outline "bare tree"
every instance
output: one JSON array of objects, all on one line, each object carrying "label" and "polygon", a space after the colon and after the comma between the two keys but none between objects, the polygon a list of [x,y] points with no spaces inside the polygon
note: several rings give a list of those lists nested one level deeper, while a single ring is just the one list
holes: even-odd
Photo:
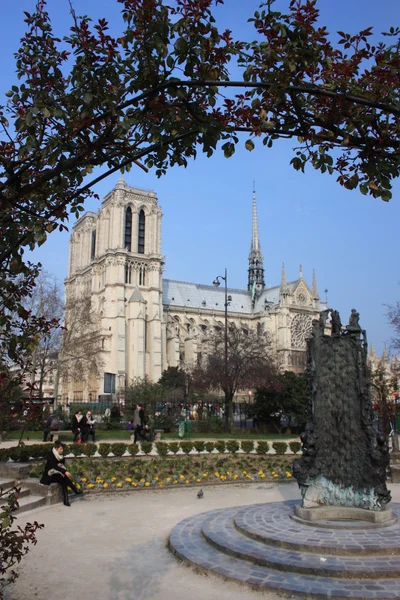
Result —
[{"label": "bare tree", "polygon": [[225,331],[216,331],[206,342],[207,352],[200,365],[194,368],[191,374],[192,381],[196,387],[207,389],[222,389],[225,396],[225,420],[227,428],[231,429],[233,425],[232,401],[236,392],[242,389],[260,387],[267,387],[275,384],[279,371],[277,357],[271,337],[265,332],[258,333],[251,329],[231,327],[227,335],[227,356],[225,356]]},{"label": "bare tree", "polygon": [[66,383],[71,378],[76,381],[87,382],[89,387],[94,385],[92,381],[101,374],[104,363],[104,336],[101,331],[101,325],[98,314],[93,308],[90,293],[84,292],[77,295],[72,295],[66,299],[65,312],[65,319],[58,365],[58,376]]},{"label": "bare tree", "polygon": [[389,305],[387,315],[389,324],[393,327],[394,334],[391,340],[391,346],[393,350],[399,352],[400,350],[400,301],[396,301],[398,302],[394,305]]},{"label": "bare tree", "polygon": [[[55,327],[51,329],[45,329],[37,334],[39,339],[26,365],[25,374],[25,379],[29,378],[32,391],[40,397],[43,397],[44,387],[44,382],[51,372],[55,371],[60,342],[61,327]],[[33,314],[48,321],[60,321],[63,314],[63,299],[62,289],[59,280],[45,271],[42,271],[36,280],[36,284],[31,294],[26,303],[26,309]]]}]

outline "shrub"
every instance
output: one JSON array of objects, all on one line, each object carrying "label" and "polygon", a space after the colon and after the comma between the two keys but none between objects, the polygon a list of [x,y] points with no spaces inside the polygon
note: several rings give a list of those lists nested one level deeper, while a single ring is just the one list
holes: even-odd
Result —
[{"label": "shrub", "polygon": [[155,443],[156,449],[159,456],[166,456],[168,453],[168,444],[164,442],[160,442],[160,441]]},{"label": "shrub", "polygon": [[41,444],[34,444],[30,446],[30,456],[34,459],[38,459],[43,458],[47,456],[47,454],[53,446],[50,444],[43,443]]},{"label": "shrub", "polygon": [[141,449],[146,455],[150,453],[151,452],[153,447],[153,443],[152,442],[144,441],[142,442],[141,443]]},{"label": "shrub", "polygon": [[178,452],[179,448],[179,443],[177,442],[172,442],[168,443],[168,450],[175,454]]},{"label": "shrub", "polygon": [[0,460],[1,462],[5,462],[9,460],[10,456],[10,448],[1,448],[0,451]]},{"label": "shrub", "polygon": [[82,447],[82,451],[87,457],[91,457],[95,454],[97,449],[97,445],[94,443],[85,443]]},{"label": "shrub", "polygon": [[69,447],[69,452],[73,454],[75,457],[80,455],[84,452],[82,444],[75,443],[71,443]]},{"label": "shrub", "polygon": [[210,453],[214,450],[215,446],[214,442],[206,442],[204,446],[205,446],[205,450]]},{"label": "shrub", "polygon": [[287,450],[288,444],[285,442],[273,442],[273,444],[272,445],[276,453],[276,454],[281,455],[285,454],[286,450]]},{"label": "shrub", "polygon": [[132,443],[127,446],[128,452],[129,450],[130,455],[135,456],[139,451],[139,445],[136,443]]},{"label": "shrub", "polygon": [[297,454],[300,450],[302,445],[301,442],[293,441],[292,440],[289,444],[290,450],[294,453],[292,454]]},{"label": "shrub", "polygon": [[239,442],[236,440],[228,440],[226,444],[226,446],[227,450],[231,453],[234,453],[238,451],[240,446]]},{"label": "shrub", "polygon": [[257,444],[257,453],[260,454],[264,454],[268,453],[269,449],[269,443],[266,441],[258,441]]},{"label": "shrub", "polygon": [[[71,451],[70,448],[70,444],[63,442],[64,453],[63,451],[64,456],[68,455]],[[47,451],[49,451],[50,447],[49,445],[47,448]]]},{"label": "shrub", "polygon": [[14,487],[11,492],[2,490],[0,492],[1,517],[0,540],[1,555],[0,572],[1,577],[0,582],[0,597],[3,598],[3,591],[5,586],[15,581],[19,574],[15,567],[27,553],[30,549],[30,545],[35,545],[37,541],[35,532],[45,526],[36,522],[33,523],[27,522],[24,527],[12,525],[15,519],[14,513],[18,510],[19,506],[17,499],[19,492],[19,488]]},{"label": "shrub", "polygon": [[127,448],[127,446],[125,443],[121,443],[117,442],[112,444],[111,445],[110,449],[114,456],[120,457],[123,456]]},{"label": "shrub", "polygon": [[187,441],[189,440],[180,442],[180,447],[184,453],[185,454],[189,454],[192,449],[193,449],[194,445],[192,441]]},{"label": "shrub", "polygon": [[254,450],[254,441],[250,440],[243,440],[241,443],[241,448],[245,453],[249,453]]},{"label": "shrub", "polygon": [[111,450],[110,444],[108,443],[100,443],[98,448],[99,454],[103,457],[107,457]]},{"label": "shrub", "polygon": [[213,444],[216,450],[220,453],[224,453],[226,448],[226,444],[224,440],[219,440]]},{"label": "shrub", "polygon": [[194,446],[196,450],[200,453],[200,452],[204,451],[205,447],[205,442],[203,441],[198,440],[194,441]]}]

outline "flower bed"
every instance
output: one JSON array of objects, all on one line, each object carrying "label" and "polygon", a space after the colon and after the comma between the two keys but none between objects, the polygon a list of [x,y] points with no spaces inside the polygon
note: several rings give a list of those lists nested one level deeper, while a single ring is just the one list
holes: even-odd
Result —
[{"label": "flower bed", "polygon": [[[232,454],[223,456],[214,455],[186,456],[179,455],[171,458],[155,457],[145,460],[138,458],[129,457],[121,459],[68,459],[68,468],[71,472],[74,480],[79,483],[84,491],[88,492],[157,487],[157,488],[226,483],[231,482],[253,482],[283,480],[288,480],[292,478],[291,468],[292,456],[282,456],[236,455]],[[35,476],[41,476],[43,466],[38,464],[33,466],[30,475]]]}]

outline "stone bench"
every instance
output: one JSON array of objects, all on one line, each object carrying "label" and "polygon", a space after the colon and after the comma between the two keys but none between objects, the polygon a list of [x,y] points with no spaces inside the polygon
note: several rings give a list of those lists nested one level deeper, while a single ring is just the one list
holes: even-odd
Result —
[{"label": "stone bench", "polygon": [[59,436],[62,435],[69,435],[72,433],[71,430],[60,430],[56,431],[50,431],[49,435],[50,441],[52,441],[54,442],[59,440]]}]

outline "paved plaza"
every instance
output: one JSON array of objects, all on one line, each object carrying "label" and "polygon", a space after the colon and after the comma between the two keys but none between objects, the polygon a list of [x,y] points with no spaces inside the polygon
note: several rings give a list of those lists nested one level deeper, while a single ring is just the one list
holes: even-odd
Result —
[{"label": "paved plaza", "polygon": [[[246,485],[227,485],[204,487],[204,499],[197,499],[197,488],[139,491],[87,496],[74,500],[71,508],[58,505],[22,514],[19,518],[21,522],[36,520],[45,524],[44,530],[38,532],[38,543],[24,559],[20,569],[20,578],[8,591],[8,600],[22,600],[84,597],[88,600],[224,600],[262,599],[275,600],[280,596],[273,592],[257,592],[213,575],[200,574],[178,562],[166,548],[167,539],[173,527],[183,519],[207,511],[227,507],[300,499],[297,483],[265,484],[258,483]],[[394,502],[400,502],[400,484],[392,484],[391,489]]]}]

